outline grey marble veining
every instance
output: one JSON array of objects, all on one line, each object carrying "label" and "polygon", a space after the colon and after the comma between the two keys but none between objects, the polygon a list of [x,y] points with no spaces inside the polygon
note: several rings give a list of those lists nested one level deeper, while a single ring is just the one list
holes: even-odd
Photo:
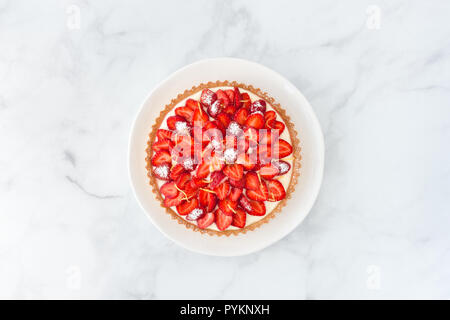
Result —
[{"label": "grey marble veining", "polygon": [[[0,269],[0,298],[121,298],[130,299],[173,298],[312,298],[450,298],[450,205],[449,200],[450,180],[450,3],[446,1],[152,1],[0,1]],[[202,58],[232,56],[259,62],[285,75],[305,94],[319,117],[326,139],[326,159],[323,186],[314,208],[302,225],[284,239],[259,253],[237,258],[206,257],[186,251],[165,238],[152,226],[135,201],[128,182],[126,155],[130,126],[143,98],[159,82],[178,68]]]}]

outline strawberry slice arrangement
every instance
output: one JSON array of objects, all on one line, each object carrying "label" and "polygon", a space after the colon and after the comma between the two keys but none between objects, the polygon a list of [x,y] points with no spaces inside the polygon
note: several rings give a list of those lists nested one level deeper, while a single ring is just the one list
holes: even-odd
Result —
[{"label": "strawberry slice arrangement", "polygon": [[241,93],[238,87],[225,90],[203,89],[199,100],[187,99],[184,106],[178,107],[174,110],[174,114],[166,119],[167,129],[160,128],[156,133],[157,140],[152,144],[152,174],[158,179],[165,182],[159,188],[164,200],[164,206],[173,207],[179,215],[205,229],[215,223],[218,229],[222,231],[230,227],[242,228],[246,226],[247,215],[262,216],[266,214],[266,202],[276,202],[286,198],[286,192],[278,177],[288,173],[291,167],[288,161],[282,160],[293,153],[291,143],[278,137],[285,131],[285,124],[277,119],[278,115],[274,110],[268,110],[266,101],[259,99],[252,102],[248,93]]}]

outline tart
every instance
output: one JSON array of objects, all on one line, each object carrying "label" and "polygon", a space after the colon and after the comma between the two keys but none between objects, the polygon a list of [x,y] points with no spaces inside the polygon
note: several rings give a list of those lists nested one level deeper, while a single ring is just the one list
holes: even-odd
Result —
[{"label": "tart", "polygon": [[180,223],[193,230],[212,235],[235,235],[255,229],[270,220],[283,207],[293,191],[299,174],[300,164],[300,149],[296,131],[285,111],[269,96],[259,89],[234,82],[218,81],[199,85],[181,94],[162,110],[149,135],[146,163],[150,183],[157,198],[169,214]]}]

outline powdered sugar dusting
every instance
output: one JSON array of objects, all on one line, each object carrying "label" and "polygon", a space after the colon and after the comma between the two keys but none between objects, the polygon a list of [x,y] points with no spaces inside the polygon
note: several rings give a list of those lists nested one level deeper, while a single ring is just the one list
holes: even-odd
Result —
[{"label": "powdered sugar dusting", "polygon": [[233,121],[229,124],[229,125],[227,129],[227,134],[229,134],[235,136],[241,135],[243,132],[242,128],[241,127],[237,122]]},{"label": "powdered sugar dusting", "polygon": [[223,155],[224,155],[225,162],[231,164],[235,162],[237,158],[237,152],[236,150],[232,148],[229,148],[225,150]]},{"label": "powdered sugar dusting", "polygon": [[287,163],[283,161],[279,161],[273,160],[272,163],[275,167],[277,167],[280,173],[280,174],[284,174],[288,172],[290,168],[290,165]]},{"label": "powdered sugar dusting", "polygon": [[260,111],[256,111],[250,114],[253,114],[251,115],[255,114],[259,114],[263,116],[264,118],[264,113]]},{"label": "powdered sugar dusting", "polygon": [[154,171],[156,175],[162,178],[168,178],[169,174],[169,166],[166,164],[161,165],[156,167],[154,167]]},{"label": "powdered sugar dusting", "polygon": [[194,169],[193,165],[194,166],[193,160],[190,158],[186,158],[188,159],[184,159],[183,164],[182,162],[183,167],[187,170],[192,170]]},{"label": "powdered sugar dusting", "polygon": [[187,221],[188,220],[194,221],[201,217],[204,213],[203,209],[199,208],[197,208],[193,210],[186,216]]},{"label": "powdered sugar dusting", "polygon": [[222,103],[218,100],[216,100],[211,106],[209,110],[210,115],[212,116],[216,116],[219,112],[221,104]]},{"label": "powdered sugar dusting", "polygon": [[175,124],[175,131],[180,135],[190,135],[191,128],[190,127],[187,122],[183,121],[177,121]]}]

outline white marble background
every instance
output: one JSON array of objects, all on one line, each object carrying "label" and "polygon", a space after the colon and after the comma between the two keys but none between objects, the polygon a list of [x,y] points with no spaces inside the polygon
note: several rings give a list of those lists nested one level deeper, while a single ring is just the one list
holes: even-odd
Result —
[{"label": "white marble background", "polygon": [[[0,1],[0,298],[189,298],[239,299],[244,298],[450,298],[450,150],[450,1],[206,1],[28,1]],[[257,61],[285,75],[306,95],[319,117],[326,140],[326,165],[323,186],[316,204],[304,223],[282,241],[256,254],[235,258],[208,257],[188,252],[168,240],[152,226],[134,198],[128,181],[126,151],[131,123],[143,99],[156,84],[178,68],[202,58],[232,56]]]}]

